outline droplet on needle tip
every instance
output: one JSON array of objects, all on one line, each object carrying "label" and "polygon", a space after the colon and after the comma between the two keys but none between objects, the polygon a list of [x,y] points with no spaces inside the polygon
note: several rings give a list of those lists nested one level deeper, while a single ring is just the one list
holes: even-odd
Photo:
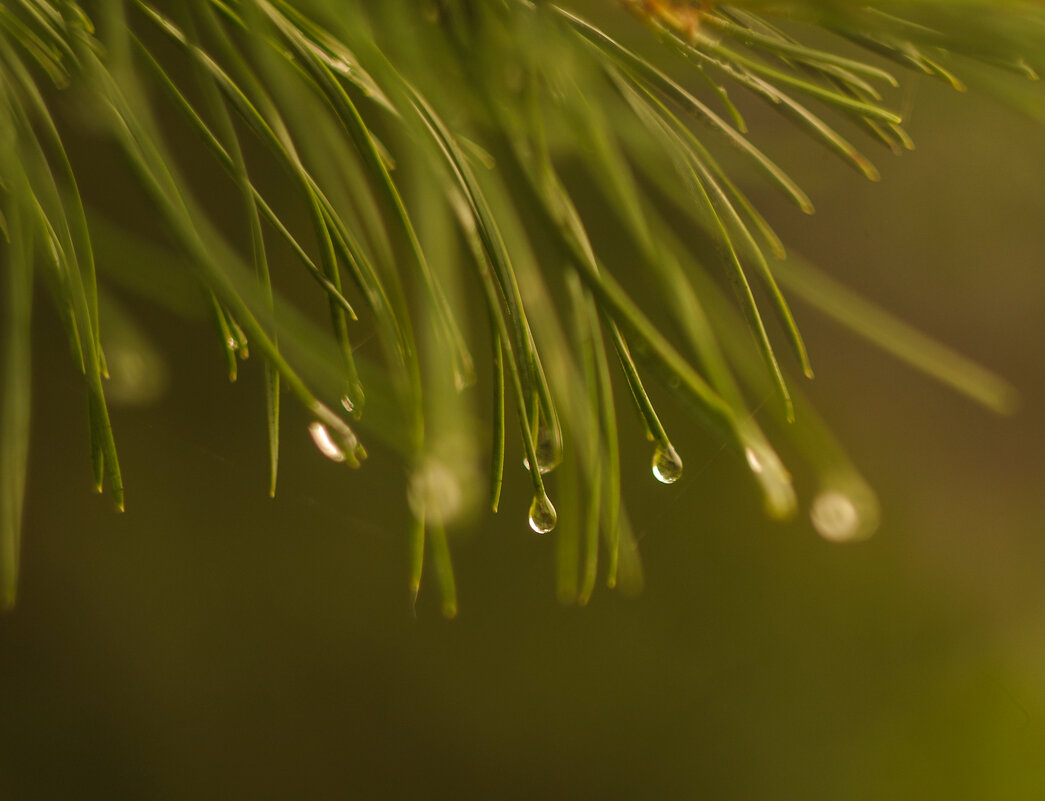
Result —
[{"label": "droplet on needle tip", "polygon": [[683,462],[674,448],[671,444],[658,443],[654,451],[652,459],[652,473],[657,480],[664,484],[673,484],[681,477],[683,470]]},{"label": "droplet on needle tip", "polygon": [[536,495],[532,503],[529,512],[529,525],[534,532],[540,534],[550,533],[555,527],[557,522],[557,513],[549,498],[545,495]]}]

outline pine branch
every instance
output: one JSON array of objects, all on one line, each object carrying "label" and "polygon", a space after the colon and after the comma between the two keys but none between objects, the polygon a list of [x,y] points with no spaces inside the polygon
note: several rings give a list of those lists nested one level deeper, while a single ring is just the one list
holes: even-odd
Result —
[{"label": "pine branch", "polygon": [[[409,469],[411,591],[415,598],[430,562],[449,616],[457,609],[446,531],[482,505],[481,474],[490,473],[488,500],[497,509],[510,431],[516,426],[534,494],[530,528],[559,532],[558,595],[567,602],[588,600],[600,571],[608,585],[640,581],[641,569],[622,499],[615,386],[625,387],[650,441],[652,475],[664,484],[678,481],[684,467],[648,388],[658,380],[746,465],[769,516],[784,519],[806,506],[815,529],[833,541],[870,535],[878,517],[874,494],[800,393],[813,368],[788,300],[795,295],[991,409],[1005,411],[1014,403],[1009,385],[871,307],[798,258],[786,259],[784,244],[718,155],[727,146],[807,214],[814,206],[796,179],[764,153],[730,92],[758,97],[864,176],[877,180],[878,169],[841,129],[855,124],[895,154],[914,146],[888,96],[913,69],[958,87],[987,86],[1045,120],[1043,94],[1025,89],[1045,64],[1045,5],[1027,0],[757,1],[732,4],[638,0],[592,3],[460,0],[380,3],[267,0],[103,1],[84,7],[68,0],[21,0],[0,5],[0,162],[6,310],[4,388],[0,403],[0,604],[14,604],[28,440],[30,313],[37,278],[46,285],[87,388],[91,458],[96,486],[123,508],[123,486],[105,396],[105,318],[100,314],[92,232],[110,227],[83,198],[65,142],[80,134],[63,110],[70,97],[119,144],[194,281],[206,291],[231,380],[250,351],[265,358],[270,491],[276,492],[281,389],[288,389],[314,418],[309,432],[326,457],[358,467],[371,437],[398,449]],[[161,121],[173,118],[194,137],[239,196],[239,231],[222,231],[184,172],[188,144]],[[631,256],[608,251],[562,175],[579,166],[608,207]],[[328,331],[297,312],[279,290],[287,250],[327,300]],[[819,478],[814,498],[798,499],[773,441],[785,442]],[[493,435],[481,436],[475,400],[485,396],[493,403]],[[355,349],[356,332],[374,329],[381,353],[365,358]],[[639,305],[628,289],[649,281],[656,299]],[[285,176],[279,193],[257,177],[276,170]],[[474,354],[491,353],[491,374],[475,369]],[[756,417],[752,406],[769,390],[776,400]],[[555,504],[545,476],[558,468]],[[783,344],[771,334],[770,314],[781,325]]]}]

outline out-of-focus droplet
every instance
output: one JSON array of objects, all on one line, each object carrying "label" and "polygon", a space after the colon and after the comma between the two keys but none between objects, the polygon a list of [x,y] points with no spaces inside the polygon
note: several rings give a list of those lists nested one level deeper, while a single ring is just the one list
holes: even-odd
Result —
[{"label": "out-of-focus droplet", "polygon": [[745,460],[750,470],[762,489],[765,512],[772,518],[782,520],[791,517],[797,509],[797,500],[790,474],[770,446],[756,443],[745,448],[744,453]]},{"label": "out-of-focus droplet", "polygon": [[549,533],[555,528],[557,521],[557,512],[547,495],[535,495],[529,511],[529,524],[532,530],[539,534]]},{"label": "out-of-focus droplet", "polygon": [[109,375],[106,390],[107,399],[115,404],[128,405],[148,405],[158,400],[164,393],[167,383],[167,369],[158,355],[148,346],[134,346],[128,343],[118,342],[107,346],[106,357]]},{"label": "out-of-focus droplet", "polygon": [[861,538],[864,527],[863,521],[855,503],[850,497],[836,490],[829,490],[819,494],[814,500],[810,510],[810,518],[814,527],[823,538],[832,542],[846,542]]},{"label": "out-of-focus droplet", "polygon": [[652,473],[657,480],[664,484],[673,484],[681,477],[683,470],[683,462],[674,448],[670,443],[658,443],[654,451],[652,459]]},{"label": "out-of-focus droplet", "polygon": [[456,391],[462,392],[471,386],[475,384],[476,378],[475,372],[469,359],[468,364],[461,368],[455,367],[453,372],[454,376],[454,383]]},{"label": "out-of-focus droplet", "polygon": [[308,430],[316,446],[323,455],[335,462],[345,462],[346,456],[342,448],[335,442],[326,426],[317,421],[313,421],[308,425]]},{"label": "out-of-focus droplet", "polygon": [[408,489],[408,502],[415,516],[419,519],[428,519],[444,525],[452,522],[461,512],[464,505],[464,493],[458,477],[445,462],[435,458],[429,458],[411,477]]},{"label": "out-of-focus droplet", "polygon": [[355,407],[352,401],[346,393],[340,398],[340,402],[342,406],[347,412],[351,413],[354,411]]},{"label": "out-of-focus droplet", "polygon": [[745,449],[745,458],[751,470],[755,473],[762,473],[764,468],[758,456],[752,448],[749,447]]}]

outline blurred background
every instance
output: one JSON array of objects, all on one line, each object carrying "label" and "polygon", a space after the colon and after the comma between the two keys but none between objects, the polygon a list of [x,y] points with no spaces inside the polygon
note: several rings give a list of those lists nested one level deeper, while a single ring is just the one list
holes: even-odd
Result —
[{"label": "blurred background", "polygon": [[767,194],[755,199],[787,243],[844,282],[1009,379],[1022,394],[1021,409],[1011,418],[995,417],[893,360],[796,302],[818,377],[807,391],[880,495],[883,525],[870,542],[842,547],[819,540],[806,518],[785,525],[767,523],[743,469],[676,408],[665,411],[687,471],[677,485],[663,486],[649,478],[649,448],[636,429],[623,439],[627,501],[644,556],[647,589],[633,599],[602,589],[584,610],[555,602],[553,537],[535,537],[524,522],[529,501],[522,468],[509,466],[501,512],[454,536],[461,612],[447,623],[429,586],[413,614],[408,600],[403,467],[378,446],[363,469],[353,473],[320,457],[306,434],[307,416],[286,402],[279,495],[268,499],[261,363],[250,359],[230,385],[209,323],[112,290],[147,333],[162,370],[148,371],[123,398],[114,386],[114,423],[129,495],[123,516],[90,490],[84,398],[58,322],[47,302],[37,302],[33,436],[19,607],[0,621],[0,799],[405,798],[1041,799],[1045,794],[1045,248],[1045,139],[1040,128],[990,101],[912,78],[904,102],[918,150],[899,159],[874,152],[884,182],[865,184],[787,125],[758,118],[755,139],[809,190],[819,214],[807,219]]}]

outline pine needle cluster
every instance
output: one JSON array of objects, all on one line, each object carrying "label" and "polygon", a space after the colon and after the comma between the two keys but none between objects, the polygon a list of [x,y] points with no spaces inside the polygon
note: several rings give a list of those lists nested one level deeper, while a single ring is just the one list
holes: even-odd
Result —
[{"label": "pine needle cluster", "polygon": [[[230,379],[249,350],[264,360],[270,492],[276,491],[282,397],[307,408],[316,446],[332,460],[359,467],[370,439],[398,449],[408,469],[412,593],[429,564],[449,615],[457,608],[446,530],[484,503],[497,509],[511,436],[524,454],[534,498],[528,521],[535,533],[557,530],[560,597],[585,602],[601,576],[610,585],[640,581],[641,569],[621,490],[617,415],[636,413],[649,439],[653,477],[672,484],[684,466],[652,398],[672,393],[746,465],[768,516],[785,519],[804,508],[823,536],[844,541],[868,536],[878,519],[874,494],[798,391],[813,369],[788,299],[796,296],[997,411],[1012,405],[1005,382],[919,335],[792,254],[742,188],[756,175],[809,214],[814,204],[795,178],[762,151],[734,94],[762,99],[859,174],[877,180],[875,164],[852,140],[858,129],[894,153],[914,146],[889,98],[907,70],[930,75],[958,89],[987,88],[1045,121],[1045,101],[1032,82],[1045,64],[1045,5],[1027,0],[740,0],[731,4],[648,0],[385,0],[97,0],[17,0],[0,3],[0,213],[4,318],[0,437],[0,604],[14,604],[31,407],[31,315],[34,293],[43,289],[66,329],[72,360],[84,376],[93,480],[122,509],[125,495],[106,397],[105,265],[95,263],[101,235],[138,248],[142,285],[171,264],[190,275],[207,299]],[[69,145],[85,131],[117,143],[162,230],[162,243],[143,244],[124,221],[99,209]],[[238,203],[230,231],[187,174],[190,155],[225,173]],[[294,274],[308,276],[329,309],[328,325],[316,324],[278,289]],[[786,442],[818,479],[815,496],[799,499],[775,442]],[[596,192],[626,248],[608,248],[577,193]],[[364,354],[356,348],[361,331],[377,343]]]}]

